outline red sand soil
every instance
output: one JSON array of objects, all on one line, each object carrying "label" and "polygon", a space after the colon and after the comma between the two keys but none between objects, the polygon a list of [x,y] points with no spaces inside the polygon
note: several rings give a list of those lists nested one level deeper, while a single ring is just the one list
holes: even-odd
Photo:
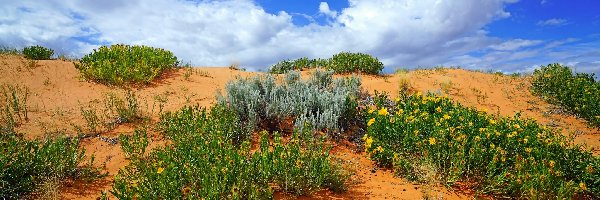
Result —
[{"label": "red sand soil", "polygon": [[[530,83],[529,78],[514,77],[483,73],[457,69],[438,69],[434,70],[419,70],[384,76],[361,76],[364,88],[372,94],[375,90],[388,92],[393,98],[398,95],[400,82],[405,81],[416,91],[445,93],[458,103],[503,116],[512,116],[519,111],[522,116],[536,119],[540,123],[563,129],[564,134],[576,133],[576,143],[585,144],[596,154],[600,153],[600,134],[597,129],[588,127],[585,121],[567,114],[562,114],[558,108],[547,103],[529,92]],[[18,127],[18,131],[26,134],[27,138],[39,138],[54,135],[58,132],[72,135],[76,133],[73,125],[84,127],[85,123],[79,108],[96,104],[104,98],[107,93],[124,93],[124,89],[83,81],[72,62],[55,60],[41,61],[30,65],[29,61],[17,56],[0,55],[0,84],[8,84],[25,86],[29,88],[31,94],[28,103],[30,109],[29,120]],[[334,156],[342,159],[354,174],[351,178],[352,184],[347,192],[338,195],[326,190],[299,199],[420,199],[427,195],[431,197],[449,199],[463,199],[475,197],[473,191],[458,189],[451,189],[434,185],[419,185],[397,177],[389,170],[379,169],[361,152],[356,152],[350,143],[335,143]],[[158,118],[158,98],[166,99],[164,111],[175,111],[185,105],[209,106],[215,103],[216,91],[223,90],[226,83],[239,75],[245,77],[259,74],[222,68],[198,67],[191,70],[182,69],[168,73],[150,86],[134,89],[142,100],[142,110],[150,114],[154,123]],[[119,145],[109,142],[120,134],[131,134],[135,126],[126,124],[100,135],[83,139],[81,143],[88,156],[94,155],[97,162],[109,176],[89,183],[79,181],[66,183],[60,191],[60,199],[95,199],[101,192],[110,190],[114,175],[128,163]],[[150,131],[151,148],[162,146],[168,142],[160,134]],[[278,193],[275,197],[279,199],[292,199],[296,197]]]}]

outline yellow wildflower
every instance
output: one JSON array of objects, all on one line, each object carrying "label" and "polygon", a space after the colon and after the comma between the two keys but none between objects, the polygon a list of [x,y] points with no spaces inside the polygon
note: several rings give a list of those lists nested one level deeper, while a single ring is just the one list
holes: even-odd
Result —
[{"label": "yellow wildflower", "polygon": [[375,149],[375,152],[383,152],[384,151],[383,147],[379,146]]},{"label": "yellow wildflower", "polygon": [[394,153],[393,155],[393,159],[396,160],[398,160],[399,156],[399,154],[398,153]]},{"label": "yellow wildflower", "polygon": [[390,117],[390,121],[389,119],[390,123],[392,123],[392,125],[395,121],[395,117]]},{"label": "yellow wildflower", "polygon": [[451,118],[449,115],[446,114],[442,117],[447,120]]},{"label": "yellow wildflower", "polygon": [[531,153],[532,149],[530,148],[525,148],[525,150],[527,153]]},{"label": "yellow wildflower", "polygon": [[386,108],[381,108],[378,112],[379,115],[386,116],[389,114]]},{"label": "yellow wildflower", "polygon": [[592,165],[588,165],[586,168],[586,170],[589,174],[593,174],[595,171]]},{"label": "yellow wildflower", "polygon": [[528,139],[524,138],[526,139],[523,139],[523,143],[526,144],[528,143]]},{"label": "yellow wildflower", "polygon": [[489,119],[489,123],[493,125],[497,123],[496,122],[494,119]]},{"label": "yellow wildflower", "polygon": [[484,132],[488,129],[485,128],[479,128],[479,132]]},{"label": "yellow wildflower", "polygon": [[367,126],[371,126],[374,122],[375,124],[375,119],[373,118],[369,120],[367,124]]},{"label": "yellow wildflower", "polygon": [[365,134],[362,138],[363,142],[364,140],[365,142],[368,137],[368,134]]},{"label": "yellow wildflower", "polygon": [[587,187],[585,183],[583,182],[582,181],[579,185],[582,190],[587,190]]},{"label": "yellow wildflower", "polygon": [[400,102],[401,99],[398,97],[396,98],[395,99],[396,104],[397,103]]},{"label": "yellow wildflower", "polygon": [[417,92],[416,95],[418,97],[422,96],[422,92]]},{"label": "yellow wildflower", "polygon": [[432,137],[430,137],[429,140],[430,145],[435,145],[436,143],[436,139]]},{"label": "yellow wildflower", "polygon": [[476,136],[475,139],[476,142],[480,141],[482,139],[478,136]]},{"label": "yellow wildflower", "polygon": [[404,113],[403,109],[398,109],[400,110],[396,111],[396,115],[402,115]]},{"label": "yellow wildflower", "polygon": [[374,108],[370,107],[372,108],[369,108],[368,113],[370,114],[374,112]]},{"label": "yellow wildflower", "polygon": [[437,107],[436,110],[437,112],[441,112],[442,111],[441,107]]},{"label": "yellow wildflower", "polygon": [[373,142],[373,141],[372,137],[368,137],[366,140],[365,145],[365,149],[366,149],[370,148]]},{"label": "yellow wildflower", "polygon": [[549,163],[549,167],[552,168],[555,166],[555,161],[551,160]]},{"label": "yellow wildflower", "polygon": [[512,126],[515,128],[518,129],[520,128],[520,125],[518,124],[516,124]]},{"label": "yellow wildflower", "polygon": [[493,149],[495,149],[495,145],[492,143],[491,145],[490,143],[490,148]]},{"label": "yellow wildflower", "polygon": [[295,165],[296,163],[296,167],[300,168],[300,166],[301,168],[303,163],[302,160],[298,159],[297,158]]},{"label": "yellow wildflower", "polygon": [[157,173],[160,174],[164,171],[164,168],[160,167],[157,169]]}]

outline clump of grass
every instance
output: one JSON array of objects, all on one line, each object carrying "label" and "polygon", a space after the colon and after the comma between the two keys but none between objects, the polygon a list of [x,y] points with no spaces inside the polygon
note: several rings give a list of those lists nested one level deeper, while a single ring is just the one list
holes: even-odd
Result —
[{"label": "clump of grass", "polygon": [[81,114],[86,122],[87,129],[90,133],[95,134],[113,129],[116,125],[127,123],[136,123],[148,119],[147,113],[142,110],[142,103],[134,91],[128,90],[122,96],[114,93],[108,93],[102,102],[102,110],[93,105],[80,108]]},{"label": "clump of grass", "polygon": [[179,62],[171,51],[145,46],[134,46],[118,44],[109,47],[103,46],[91,53],[83,57],[80,62],[76,62],[75,66],[82,74],[84,78],[101,83],[113,85],[138,84],[148,84],[164,72],[177,66]]},{"label": "clump of grass", "polygon": [[133,136],[124,137],[124,151],[130,156],[131,164],[117,173],[111,193],[120,199],[138,198],[143,199],[165,198],[246,199],[271,199],[275,189],[298,195],[304,195],[326,187],[343,188],[344,178],[329,160],[328,147],[324,145],[323,138],[313,137],[300,138],[304,135],[309,135],[308,132],[294,134],[287,143],[275,132],[271,143],[267,132],[262,132],[258,144],[259,148],[254,152],[250,152],[251,144],[249,140],[238,141],[235,136],[246,130],[239,126],[240,121],[236,112],[227,107],[218,105],[209,110],[197,107],[186,107],[179,111],[162,115],[159,127],[172,142],[167,147],[156,148],[146,155],[144,153],[148,143],[143,131],[136,131]]},{"label": "clump of grass", "polygon": [[22,54],[26,57],[24,58],[35,60],[49,60],[50,58],[54,53],[54,51],[52,49],[37,45],[36,46],[32,46],[26,47],[23,49]]},{"label": "clump of grass", "polygon": [[0,55],[20,55],[22,54],[21,51],[17,50],[16,48],[12,48],[4,46],[0,46]]},{"label": "clump of grass", "polygon": [[532,120],[522,119],[519,115],[509,118],[498,117],[453,103],[449,98],[430,95],[425,97],[419,93],[395,100],[387,105],[379,102],[389,102],[385,96],[376,96],[385,100],[374,100],[375,104],[367,113],[367,133],[363,138],[365,152],[381,166],[390,167],[401,175],[413,180],[421,180],[425,177],[432,177],[422,170],[433,172],[440,182],[450,185],[458,181],[476,183],[476,189],[497,197],[559,199],[572,198],[578,195],[591,195],[597,198],[600,194],[600,170],[600,159],[581,147],[572,143],[574,138],[566,138],[559,131],[545,128]]},{"label": "clump of grass", "polygon": [[0,133],[13,132],[15,127],[28,120],[28,100],[30,93],[28,88],[24,86],[12,85],[8,85],[4,84],[0,86],[0,94]]}]

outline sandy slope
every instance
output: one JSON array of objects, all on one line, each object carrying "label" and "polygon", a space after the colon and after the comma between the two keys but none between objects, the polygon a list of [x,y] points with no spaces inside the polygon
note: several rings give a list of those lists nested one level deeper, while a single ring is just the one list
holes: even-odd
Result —
[{"label": "sandy slope", "polygon": [[[529,82],[527,78],[519,78],[454,69],[439,69],[437,70],[420,70],[386,76],[387,77],[362,76],[363,86],[371,93],[375,90],[388,92],[393,96],[397,95],[400,82],[407,81],[416,91],[430,91],[449,95],[453,99],[462,104],[506,116],[511,116],[520,111],[523,116],[533,118],[544,124],[564,129],[565,134],[572,132],[577,134],[576,142],[595,148],[595,154],[599,153],[596,147],[600,147],[600,135],[598,130],[588,127],[584,121],[565,114],[557,114],[559,110],[528,92]],[[57,131],[75,135],[74,126],[85,126],[80,111],[81,107],[98,104],[108,92],[119,93],[125,90],[118,88],[113,88],[80,80],[78,72],[71,62],[57,61],[38,61],[36,65],[30,65],[29,61],[15,56],[0,56],[0,84],[16,84],[26,86],[30,89],[31,95],[29,100],[30,112],[30,120],[17,129],[31,138],[36,138],[55,135]],[[319,192],[307,199],[421,199],[423,194],[452,199],[471,198],[473,194],[466,190],[450,191],[445,188],[427,185],[416,185],[396,177],[389,171],[374,168],[373,164],[364,154],[355,152],[351,144],[337,144],[334,155],[344,160],[356,174],[352,177],[354,183],[348,192],[341,194],[332,194],[327,191]],[[191,71],[181,70],[168,73],[150,87],[134,89],[143,101],[143,109],[157,119],[159,99],[164,102],[164,110],[173,111],[185,105],[194,105],[209,106],[215,102],[215,94],[230,80],[239,75],[248,76],[257,74],[221,68],[210,68],[202,67]],[[109,141],[123,133],[127,134],[133,132],[134,126],[125,124],[109,132],[85,139],[81,142],[89,155],[94,154],[98,163],[106,165],[104,170],[110,174],[107,178],[89,183],[76,182],[67,184],[60,190],[62,199],[95,199],[102,190],[109,190],[112,178],[120,168],[128,164],[118,144],[114,144]],[[157,133],[151,133],[152,147],[163,145],[166,141]],[[287,199],[289,196],[278,194],[277,198]]]}]

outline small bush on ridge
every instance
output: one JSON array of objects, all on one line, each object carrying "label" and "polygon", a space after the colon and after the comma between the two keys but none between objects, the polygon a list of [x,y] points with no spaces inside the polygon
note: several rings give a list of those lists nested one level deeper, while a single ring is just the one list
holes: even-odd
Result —
[{"label": "small bush on ridge", "polygon": [[115,85],[121,85],[130,83],[147,84],[159,76],[165,71],[177,66],[179,63],[173,53],[167,50],[145,46],[116,44],[109,47],[103,46],[89,54],[84,56],[79,63],[75,63],[76,68],[82,73],[85,78],[98,82]]},{"label": "small bush on ridge", "polygon": [[35,46],[33,46],[25,47],[22,52],[25,57],[29,59],[38,60],[48,60],[54,53],[55,52],[51,49],[37,45]]},{"label": "small bush on ridge", "polygon": [[322,68],[332,70],[337,73],[345,73],[360,72],[370,74],[379,74],[384,67],[382,63],[378,59],[367,54],[359,53],[341,52],[328,59],[308,59],[306,57],[294,60],[284,60],[270,67],[270,73],[279,74],[294,70],[299,70],[317,68]]},{"label": "small bush on ridge", "polygon": [[594,79],[594,74],[579,73],[573,74],[571,70],[567,66],[563,66],[559,64],[550,64],[534,71],[532,83],[532,88],[533,92],[542,96],[549,100],[550,102],[564,107],[585,119],[591,124],[600,128],[600,83]]}]

